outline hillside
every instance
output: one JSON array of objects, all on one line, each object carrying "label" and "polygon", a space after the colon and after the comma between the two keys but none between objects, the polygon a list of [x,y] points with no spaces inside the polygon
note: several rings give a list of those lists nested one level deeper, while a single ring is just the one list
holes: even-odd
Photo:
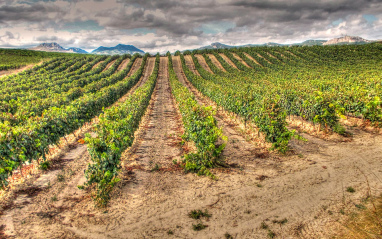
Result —
[{"label": "hillside", "polygon": [[111,55],[120,54],[118,55],[127,54],[136,54],[134,53],[144,54],[145,52],[139,49],[132,45],[128,45],[118,44],[117,46],[113,47],[104,47],[102,46],[96,49],[91,52],[92,54],[107,55]]}]

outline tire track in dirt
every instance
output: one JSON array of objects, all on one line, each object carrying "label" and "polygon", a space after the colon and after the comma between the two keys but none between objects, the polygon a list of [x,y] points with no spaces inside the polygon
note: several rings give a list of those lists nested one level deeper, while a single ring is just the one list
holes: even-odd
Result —
[{"label": "tire track in dirt", "polygon": [[219,54],[228,64],[237,69],[238,69],[236,65],[223,53],[219,53]]},{"label": "tire track in dirt", "polygon": [[224,72],[227,72],[221,64],[213,54],[207,54],[207,56],[211,59],[212,63],[216,66],[221,70]]},{"label": "tire track in dirt", "polygon": [[202,55],[196,54],[195,56],[197,59],[199,63],[203,68],[209,72],[209,73],[214,74],[210,68],[209,67],[207,63]]},{"label": "tire track in dirt", "polygon": [[242,58],[235,53],[232,53],[232,54],[238,61],[244,65],[249,68],[251,68]]}]

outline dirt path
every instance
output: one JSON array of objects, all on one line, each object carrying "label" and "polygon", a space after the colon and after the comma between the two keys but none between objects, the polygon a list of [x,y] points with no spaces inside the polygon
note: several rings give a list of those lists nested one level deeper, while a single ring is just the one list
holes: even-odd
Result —
[{"label": "dirt path", "polygon": [[43,61],[40,62],[36,64],[30,64],[28,65],[17,69],[9,70],[0,71],[0,78],[3,77],[18,73],[32,68],[37,65],[39,65],[43,63]]},{"label": "dirt path", "polygon": [[217,59],[213,54],[207,54],[210,59],[211,59],[212,63],[218,67],[218,68],[224,72],[226,72],[226,71],[219,61]]},{"label": "dirt path", "polygon": [[274,64],[267,59],[258,53],[255,54],[259,55],[257,56],[263,59],[269,63],[270,64]]},{"label": "dirt path", "polygon": [[235,53],[232,53],[233,56],[238,60],[239,60],[239,62],[246,66],[246,67],[251,68],[240,56]]},{"label": "dirt path", "polygon": [[96,69],[99,65],[103,63],[105,61],[100,61],[96,63],[92,68],[92,70]]},{"label": "dirt path", "polygon": [[194,63],[191,56],[189,55],[184,55],[185,61],[188,68],[195,74],[199,76],[200,76],[200,75],[196,68],[195,67]]},{"label": "dirt path", "polygon": [[142,58],[139,58],[135,59],[135,60],[131,68],[131,69],[127,75],[125,79],[133,75],[140,67],[142,63],[143,59]]},{"label": "dirt path", "polygon": [[130,58],[128,58],[122,61],[122,62],[119,66],[117,70],[118,71],[120,71],[126,68],[126,67],[130,61]]},{"label": "dirt path", "polygon": [[246,55],[245,56],[257,64],[261,66],[262,66],[259,62],[250,55],[248,53],[244,52],[242,53]]},{"label": "dirt path", "polygon": [[114,60],[109,63],[107,65],[102,72],[104,72],[111,68],[112,64],[113,66],[116,61],[117,60],[115,60]]},{"label": "dirt path", "polygon": [[202,55],[196,54],[195,56],[198,60],[199,64],[206,70],[210,73],[213,74],[214,74],[210,68]]},{"label": "dirt path", "polygon": [[[143,85],[149,78],[149,77],[152,73],[155,66],[155,57],[150,57],[147,59],[146,68],[147,68],[146,71],[141,78],[137,84],[132,88],[131,92],[133,92],[139,87]],[[140,64],[139,63],[138,70],[140,66]],[[139,62],[142,62],[142,58],[141,61]]]},{"label": "dirt path", "polygon": [[236,65],[223,53],[219,53],[219,54],[228,64],[237,69],[238,69]]}]

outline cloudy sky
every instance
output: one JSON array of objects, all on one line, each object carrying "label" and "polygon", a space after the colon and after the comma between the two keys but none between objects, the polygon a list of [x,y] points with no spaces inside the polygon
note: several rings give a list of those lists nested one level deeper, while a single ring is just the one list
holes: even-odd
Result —
[{"label": "cloudy sky", "polygon": [[89,51],[101,46],[114,46],[119,43],[126,44],[131,44],[141,49],[152,53],[157,52],[191,49],[217,42],[234,45],[271,42],[288,43],[300,42],[309,39],[329,39],[346,35],[354,35],[373,40],[382,38],[382,0],[376,0],[253,0],[190,0],[186,1],[162,0],[46,0],[0,0],[0,47],[32,47],[44,42],[56,42],[65,47],[79,47]]}]

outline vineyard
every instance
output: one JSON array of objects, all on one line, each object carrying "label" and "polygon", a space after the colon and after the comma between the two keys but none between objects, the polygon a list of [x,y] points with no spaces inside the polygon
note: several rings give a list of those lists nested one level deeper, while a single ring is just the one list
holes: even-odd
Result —
[{"label": "vineyard", "polygon": [[[186,51],[163,55],[120,55],[111,56],[32,52],[19,50],[0,50],[1,63],[0,70],[10,70],[33,64],[28,70],[0,77],[0,180],[2,213],[0,224],[4,234],[17,238],[125,238],[128,234],[135,238],[266,238],[273,233],[281,238],[291,236],[307,238],[328,237],[328,227],[335,230],[338,226],[330,220],[340,221],[347,214],[351,214],[356,201],[368,190],[364,184],[366,176],[369,190],[380,192],[382,138],[380,131],[382,124],[382,45],[378,44],[363,45],[271,47],[259,47]],[[202,209],[212,213],[212,219],[194,221],[186,215],[193,209]],[[357,188],[356,194],[344,193],[347,187]],[[207,228],[200,232],[192,228],[197,223]]]},{"label": "vineyard", "polygon": [[0,56],[1,60],[0,65],[0,71],[12,69],[16,69],[30,64],[34,64],[46,59],[50,59],[62,56],[63,57],[70,57],[70,58],[79,56],[76,54],[69,54],[49,52],[33,51],[28,50],[12,49],[0,49]]}]

